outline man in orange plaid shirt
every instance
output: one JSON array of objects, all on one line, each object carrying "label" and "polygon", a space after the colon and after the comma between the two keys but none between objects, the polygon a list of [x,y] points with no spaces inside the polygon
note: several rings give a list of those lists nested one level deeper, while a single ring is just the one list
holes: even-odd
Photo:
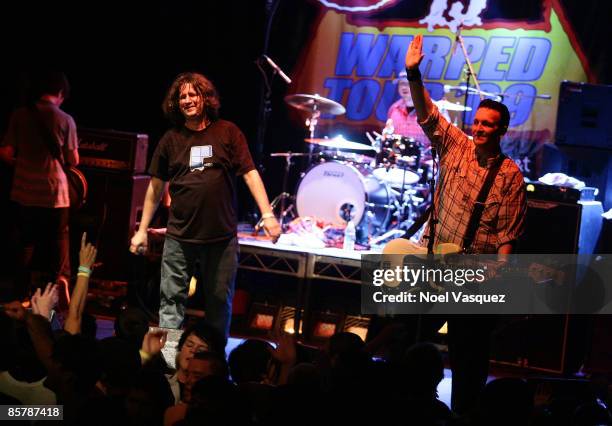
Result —
[{"label": "man in orange plaid shirt", "polygon": [[[515,162],[501,154],[500,141],[507,130],[510,117],[507,107],[501,103],[488,99],[482,101],[474,117],[471,138],[446,120],[433,103],[424,87],[419,68],[422,58],[422,36],[417,34],[408,49],[405,64],[413,101],[419,123],[439,154],[440,171],[434,201],[435,208],[432,213],[437,221],[435,229],[434,243],[454,243],[462,247],[473,209],[490,167],[501,163],[485,202],[484,209],[470,246],[462,248],[475,253],[508,255],[513,252],[516,241],[524,231],[526,207],[526,200],[523,177]],[[459,315],[448,318],[449,357],[453,373],[452,384],[452,408],[461,415],[471,409],[487,378],[489,353],[489,338],[495,322],[493,317]],[[428,237],[430,232],[426,229],[424,235]]]}]

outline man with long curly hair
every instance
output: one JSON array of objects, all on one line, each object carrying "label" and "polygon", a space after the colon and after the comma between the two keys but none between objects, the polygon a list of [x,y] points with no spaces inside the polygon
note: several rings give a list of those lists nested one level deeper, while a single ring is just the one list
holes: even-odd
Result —
[{"label": "man with long curly hair", "polygon": [[183,73],[178,76],[169,88],[162,106],[165,115],[173,125],[161,139],[155,151],[149,170],[152,178],[147,191],[139,229],[132,238],[130,249],[133,253],[143,253],[147,246],[147,228],[168,181],[171,200],[170,209],[162,260],[160,308],[160,327],[178,329],[183,322],[189,282],[194,272],[195,264],[200,263],[201,280],[204,287],[206,318],[228,339],[231,314],[231,308],[237,265],[237,253],[236,176],[242,176],[261,212],[265,231],[275,240],[280,236],[280,227],[273,214],[263,183],[251,157],[245,137],[235,124],[219,118],[219,97],[213,84],[200,73]]}]

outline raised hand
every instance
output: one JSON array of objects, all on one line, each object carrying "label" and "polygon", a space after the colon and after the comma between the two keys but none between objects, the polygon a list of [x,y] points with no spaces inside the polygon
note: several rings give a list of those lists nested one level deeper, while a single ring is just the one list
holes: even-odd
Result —
[{"label": "raised hand", "polygon": [[86,267],[90,269],[94,262],[97,254],[97,250],[92,244],[87,242],[87,235],[85,231],[82,236],[81,243],[81,248],[79,253],[79,257],[80,265]]},{"label": "raised hand", "polygon": [[167,331],[159,330],[148,331],[144,337],[141,349],[150,355],[155,355],[160,352],[165,345],[167,337]]},{"label": "raised hand", "polygon": [[405,59],[405,65],[407,69],[416,69],[420,64],[424,56],[422,52],[422,47],[423,39],[421,34],[415,36],[408,48]]},{"label": "raised hand", "polygon": [[274,359],[280,363],[284,365],[293,365],[296,360],[296,352],[295,339],[293,335],[286,333],[281,333],[276,340],[277,342],[277,346],[275,350],[271,350],[271,354]]},{"label": "raised hand", "polygon": [[45,318],[49,319],[51,311],[54,308],[58,301],[58,294],[57,285],[52,283],[48,283],[44,291],[41,293],[40,287],[33,296],[31,300],[33,313],[43,316]]}]

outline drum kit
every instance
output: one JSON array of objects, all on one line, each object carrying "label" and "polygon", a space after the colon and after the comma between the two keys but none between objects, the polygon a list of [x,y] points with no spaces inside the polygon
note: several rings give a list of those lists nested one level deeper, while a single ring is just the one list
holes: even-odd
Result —
[{"label": "drum kit", "polygon": [[[320,114],[335,115],[344,114],[345,108],[337,102],[315,94],[297,94],[285,96],[287,104],[299,110],[309,112],[306,122],[310,137],[305,139],[310,148],[308,153],[280,152],[269,155],[286,159],[282,193],[271,202],[274,208],[280,203],[280,222],[284,229],[290,217],[314,217],[327,223],[342,226],[350,219],[356,224],[358,243],[371,244],[384,239],[386,235],[397,235],[411,226],[414,221],[426,208],[429,201],[428,179],[432,179],[432,162],[431,155],[420,142],[414,139],[392,134],[386,127],[381,134],[374,132],[375,137],[366,132],[370,144],[351,141],[342,136],[318,138],[314,136]],[[293,157],[308,157],[308,166],[299,179],[295,196],[291,196],[286,190]],[[439,107],[455,111],[463,107],[449,102]]]}]

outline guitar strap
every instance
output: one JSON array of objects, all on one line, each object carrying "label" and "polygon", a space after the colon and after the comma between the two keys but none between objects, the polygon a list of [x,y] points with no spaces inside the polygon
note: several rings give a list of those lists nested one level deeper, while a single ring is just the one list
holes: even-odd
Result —
[{"label": "guitar strap", "polygon": [[502,153],[496,160],[488,170],[488,171],[475,203],[470,219],[466,228],[466,232],[463,239],[463,249],[468,251],[471,246],[477,230],[485,207],[485,203],[493,183],[499,171],[505,157]]},{"label": "guitar strap", "polygon": [[[478,196],[467,227],[465,235],[463,239],[463,248],[466,249],[471,246],[483,212],[485,204],[484,204],[505,157],[504,155],[500,155],[495,163],[489,168],[486,176]],[[409,239],[419,230],[428,219],[428,218],[431,213],[431,204],[426,210],[408,229],[402,238]]]}]

